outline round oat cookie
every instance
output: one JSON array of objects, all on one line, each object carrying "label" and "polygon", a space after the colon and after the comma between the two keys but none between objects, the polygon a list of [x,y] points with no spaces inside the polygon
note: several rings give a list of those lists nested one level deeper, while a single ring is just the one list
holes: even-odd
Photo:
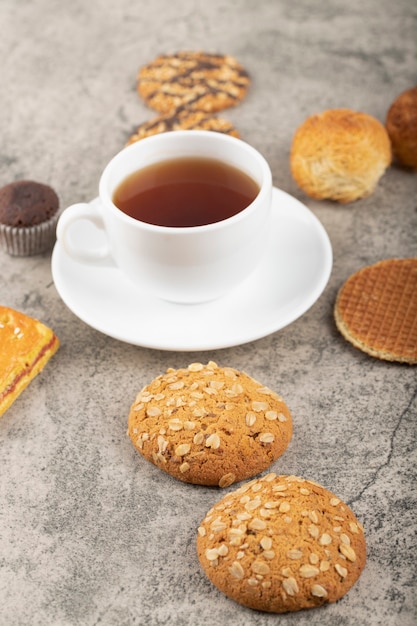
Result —
[{"label": "round oat cookie", "polygon": [[248,74],[241,64],[233,57],[229,55],[214,54],[197,51],[181,51],[177,53],[159,56],[139,70],[137,89],[139,94],[150,107],[161,113],[168,113],[183,105],[189,108],[211,112],[220,110],[237,105],[245,97],[250,81]]},{"label": "round oat cookie", "polygon": [[239,138],[240,136],[238,131],[231,123],[224,119],[207,113],[203,111],[190,110],[186,107],[181,107],[172,114],[158,116],[140,125],[132,136],[128,139],[127,146],[149,136],[165,132],[179,130],[206,130],[219,132]]},{"label": "round oat cookie", "polygon": [[254,476],[269,467],[287,448],[292,434],[292,421],[289,409],[279,395],[244,373],[230,367],[219,367],[214,361],[207,364],[191,363],[188,368],[175,370],[171,368],[143,388],[131,408],[128,420],[128,433],[136,449],[147,459],[163,470],[181,481],[196,484],[226,487],[235,482]]},{"label": "round oat cookie", "polygon": [[197,551],[201,565],[211,582],[222,592],[237,602],[253,609],[277,613],[317,607],[324,604],[336,601],[344,595],[358,579],[365,565],[366,557],[366,545],[363,529],[350,508],[337,497],[320,485],[296,476],[281,476],[271,473],[261,478],[252,480],[224,497],[209,511],[197,531]]}]

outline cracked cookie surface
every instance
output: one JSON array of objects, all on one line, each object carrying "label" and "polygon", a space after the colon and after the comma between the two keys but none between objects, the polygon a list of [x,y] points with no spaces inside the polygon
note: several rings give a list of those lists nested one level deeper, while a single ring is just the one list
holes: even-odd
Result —
[{"label": "cracked cookie surface", "polygon": [[142,389],[131,408],[128,421],[128,433],[136,449],[147,459],[164,471],[184,482],[225,487],[233,483],[253,476],[268,468],[286,449],[292,436],[292,419],[288,407],[279,395],[244,373],[230,367],[219,367],[214,361],[207,364],[193,363],[183,369],[169,369]]},{"label": "cracked cookie surface", "polygon": [[366,545],[363,529],[351,509],[339,498],[320,485],[296,476],[278,476],[273,472],[251,481],[225,496],[210,509],[197,531],[197,551],[201,566],[213,584],[225,594],[241,604],[257,610],[280,613],[316,607],[340,599],[360,577],[366,561]]}]

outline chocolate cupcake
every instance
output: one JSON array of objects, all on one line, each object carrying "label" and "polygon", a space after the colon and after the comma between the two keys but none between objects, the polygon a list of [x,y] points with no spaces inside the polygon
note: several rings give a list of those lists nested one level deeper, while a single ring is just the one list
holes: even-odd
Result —
[{"label": "chocolate cupcake", "polygon": [[59,200],[57,194],[50,186],[30,180],[20,180],[6,185],[0,189],[0,244],[10,254],[16,256],[27,256],[39,254],[52,248],[56,238],[56,226],[58,218]]}]

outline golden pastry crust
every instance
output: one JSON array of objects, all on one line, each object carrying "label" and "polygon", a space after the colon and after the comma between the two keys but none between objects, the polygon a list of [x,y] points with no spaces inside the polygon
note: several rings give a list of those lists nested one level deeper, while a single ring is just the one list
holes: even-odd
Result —
[{"label": "golden pastry crust", "polygon": [[0,417],[5,412],[33,379],[43,368],[59,347],[59,341],[53,331],[39,321],[13,309],[0,305]]},{"label": "golden pastry crust", "polygon": [[238,104],[246,94],[250,81],[248,74],[241,64],[233,57],[229,55],[213,54],[197,51],[182,51],[177,53],[159,56],[150,63],[145,65],[139,70],[137,90],[140,95],[149,106],[161,113],[169,113],[184,105],[191,109],[209,112],[218,111]]},{"label": "golden pastry crust", "polygon": [[399,162],[406,166],[417,170],[417,85],[399,95],[393,102],[388,111],[386,121],[386,128],[392,144],[393,151]]},{"label": "golden pastry crust", "polygon": [[207,113],[203,111],[190,110],[186,107],[180,107],[175,113],[156,117],[140,125],[135,132],[128,140],[127,145],[134,143],[149,136],[166,132],[178,130],[207,130],[219,132],[239,138],[240,136],[238,131],[231,123],[224,119]]},{"label": "golden pastry crust", "polygon": [[366,563],[366,545],[363,529],[351,509],[337,497],[320,485],[296,476],[281,476],[271,473],[261,478],[252,480],[224,497],[209,511],[197,531],[197,551],[202,568],[215,586],[232,599],[248,607],[263,611],[281,613],[316,607],[336,601],[344,595],[358,579]]},{"label": "golden pastry crust", "polygon": [[140,392],[131,408],[128,421],[128,433],[136,449],[147,459],[164,471],[184,482],[225,487],[263,471],[286,450],[292,435],[292,421],[289,409],[280,396],[246,374],[229,367],[220,367],[212,361],[205,365],[194,362],[184,369],[168,369],[166,374],[159,376]]},{"label": "golden pastry crust", "polygon": [[348,278],[339,291],[335,302],[334,314],[337,327],[343,336],[355,347],[372,356],[385,360],[413,364],[417,364],[417,257],[407,259],[388,259],[361,269]]},{"label": "golden pastry crust", "polygon": [[307,118],[296,131],[292,143],[290,158],[291,171],[295,181],[306,194],[317,199],[329,199],[345,204],[370,195],[391,161],[391,147],[389,137],[384,125],[370,115],[346,109],[331,109]]}]

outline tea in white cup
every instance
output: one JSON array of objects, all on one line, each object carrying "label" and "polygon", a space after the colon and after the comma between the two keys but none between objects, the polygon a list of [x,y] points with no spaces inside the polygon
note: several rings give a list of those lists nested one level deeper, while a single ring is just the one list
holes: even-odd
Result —
[{"label": "tea in white cup", "polygon": [[[105,168],[99,182],[99,202],[72,205],[62,213],[57,226],[57,240],[68,255],[82,263],[96,263],[109,257],[138,289],[157,297],[179,303],[198,303],[218,298],[238,285],[255,269],[265,250],[271,211],[272,179],[270,168],[262,155],[247,143],[227,135],[211,131],[190,131],[168,132],[146,138],[128,146],[115,156]],[[99,249],[77,244],[71,234],[73,223],[88,220],[105,233],[106,244]]]}]

